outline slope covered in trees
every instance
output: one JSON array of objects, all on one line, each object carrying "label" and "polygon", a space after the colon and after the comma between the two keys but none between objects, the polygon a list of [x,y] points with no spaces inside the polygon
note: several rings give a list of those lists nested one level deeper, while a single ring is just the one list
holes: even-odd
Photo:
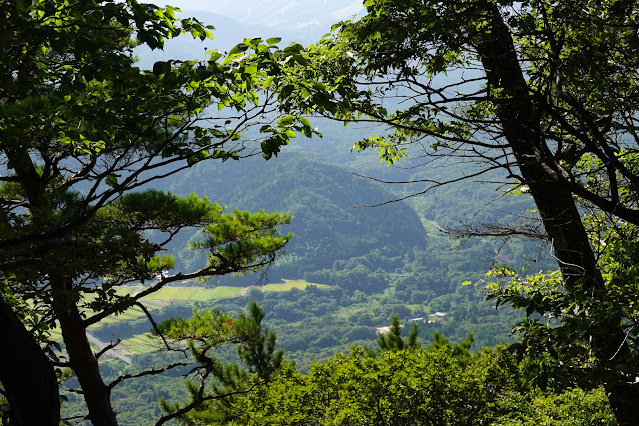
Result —
[{"label": "slope covered in trees", "polygon": [[[395,196],[380,185],[355,176],[348,170],[310,155],[285,153],[268,163],[259,158],[248,159],[238,163],[225,163],[225,167],[213,168],[203,165],[185,173],[179,182],[166,182],[172,192],[184,194],[192,191],[231,206],[247,209],[263,208],[270,211],[287,211],[293,216],[291,224],[283,229],[296,235],[287,247],[286,253],[269,271],[277,281],[280,277],[289,278],[303,278],[306,273],[324,269],[332,269],[337,260],[346,261],[352,258],[364,257],[373,251],[381,252],[378,256],[391,258],[404,256],[415,248],[422,250],[427,246],[426,233],[416,213],[406,203],[396,203],[376,209],[352,207],[371,204]],[[382,272],[394,272],[394,268],[380,264]],[[186,250],[181,252],[180,260],[186,261],[189,255]]]}]

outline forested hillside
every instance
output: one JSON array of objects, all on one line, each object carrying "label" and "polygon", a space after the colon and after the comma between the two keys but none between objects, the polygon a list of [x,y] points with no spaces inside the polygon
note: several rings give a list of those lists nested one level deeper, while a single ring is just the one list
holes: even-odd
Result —
[{"label": "forested hillside", "polygon": [[[234,208],[291,212],[294,218],[282,231],[294,234],[283,255],[270,267],[266,278],[258,274],[241,277],[216,277],[204,284],[208,288],[223,285],[253,288],[243,295],[209,300],[171,298],[152,309],[157,321],[180,315],[188,318],[194,305],[200,308],[219,308],[228,313],[241,313],[247,300],[256,299],[264,309],[268,323],[278,333],[278,344],[301,371],[307,371],[312,360],[321,361],[356,344],[372,347],[378,328],[386,325],[396,313],[403,323],[418,317],[420,339],[429,343],[435,331],[443,332],[454,341],[463,340],[470,331],[475,335],[475,348],[511,341],[510,329],[520,315],[515,311],[497,311],[492,304],[483,300],[481,279],[495,261],[550,267],[551,263],[526,260],[525,254],[540,251],[535,245],[512,242],[504,247],[500,241],[472,240],[464,243],[450,238],[439,229],[435,219],[456,225],[470,215],[509,220],[507,212],[514,210],[521,197],[512,197],[492,203],[496,190],[488,188],[470,193],[464,184],[442,188],[433,194],[437,201],[429,205],[411,200],[374,207],[358,207],[395,199],[410,189],[372,181],[354,174],[373,172],[381,165],[371,156],[364,162],[348,148],[363,132],[350,130],[345,132],[342,140],[334,140],[341,125],[326,123],[329,132],[320,140],[303,142],[268,162],[259,157],[227,162],[220,166],[197,165],[176,179],[163,180],[155,187],[183,195],[193,192]],[[156,389],[143,394],[135,405],[129,395],[138,385],[123,384],[114,397],[114,404],[135,414],[121,416],[121,421],[142,417],[152,419],[157,410],[151,403],[159,394],[179,399],[182,392],[181,380],[144,379],[146,389]],[[163,361],[146,350],[136,355],[143,341],[139,337],[151,329],[143,315],[104,324],[92,332],[107,342],[114,336],[124,339],[123,346],[137,365],[162,365]],[[177,257],[176,270],[197,268],[205,259],[187,248],[188,240],[197,240],[199,235],[186,233],[174,240],[167,249]],[[283,279],[302,279],[325,286],[283,291],[267,291],[281,284]],[[416,171],[383,167],[381,173],[400,177]],[[328,162],[332,150],[343,165]],[[472,198],[458,204],[458,197],[464,193]],[[461,286],[467,280],[476,282],[477,286]],[[432,315],[437,312],[445,313],[440,318]],[[112,367],[106,367],[107,374],[113,374]],[[437,174],[438,170],[418,172]],[[441,170],[453,175],[455,170]]]},{"label": "forested hillside", "polygon": [[[337,260],[345,261],[368,255],[374,251],[379,252],[381,257],[399,257],[415,248],[423,249],[426,245],[426,233],[419,218],[412,208],[404,203],[395,203],[375,209],[357,208],[352,206],[371,204],[395,196],[380,185],[355,176],[349,170],[311,155],[284,153],[272,161],[266,162],[261,158],[252,158],[239,162],[228,162],[218,168],[197,167],[184,174],[179,182],[167,182],[168,189],[175,193],[185,195],[192,191],[233,208],[252,210],[285,211],[293,215],[293,221],[282,231],[294,233],[294,237],[286,248],[287,254],[279,259],[269,271],[273,278],[302,278],[308,273],[324,269],[331,269]],[[393,272],[396,266],[379,264],[379,268],[386,273]],[[189,252],[183,250],[178,257],[182,262],[188,261]]]}]

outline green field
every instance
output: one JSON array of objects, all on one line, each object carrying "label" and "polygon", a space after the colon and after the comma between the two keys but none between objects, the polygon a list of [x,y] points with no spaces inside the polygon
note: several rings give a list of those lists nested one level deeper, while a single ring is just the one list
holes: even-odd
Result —
[{"label": "green field", "polygon": [[[225,286],[219,286],[211,288],[197,287],[165,286],[159,290],[142,298],[144,302],[175,302],[204,301],[219,299],[236,297],[240,295],[243,287]],[[331,286],[324,284],[312,283],[302,280],[293,280],[280,283],[273,283],[258,287],[263,291],[288,291],[294,288],[302,290],[311,285],[321,288],[328,288]],[[128,286],[117,288],[118,295],[124,295],[133,294],[144,289],[144,286]],[[122,315],[129,315],[129,311]],[[151,304],[152,308],[158,307]],[[136,309],[142,314],[137,307]]]},{"label": "green field", "polygon": [[[179,287],[165,286],[159,290],[142,298],[148,309],[154,310],[173,302],[201,302],[219,299],[238,297],[243,287],[219,286],[211,288],[197,287]],[[122,347],[131,355],[148,353],[158,350],[160,342],[155,339],[150,339],[144,333],[122,341]],[[294,280],[276,284],[269,284],[259,287],[263,291],[289,291],[293,288],[303,290],[311,284],[321,288],[329,288],[329,285],[312,283],[301,280]],[[122,313],[108,317],[101,321],[101,324],[105,324],[140,319],[146,315],[139,307],[135,306]],[[144,286],[127,286],[116,289],[119,295],[133,294],[144,289]],[[62,337],[58,328],[51,330],[51,339],[61,341]]]},{"label": "green field", "polygon": [[126,286],[122,287],[118,287],[116,291],[117,291],[117,294],[122,295],[128,295],[136,292],[143,288],[141,287],[143,286]]},{"label": "green field", "polygon": [[147,353],[157,351],[160,347],[160,343],[159,339],[153,339],[149,338],[146,334],[141,334],[128,339],[123,340],[122,344],[128,354],[134,355]]},{"label": "green field", "polygon": [[[221,286],[208,289],[200,287],[176,287],[166,286],[155,292],[146,296],[141,299],[149,310],[157,309],[171,302],[183,302],[206,301],[227,298],[238,297],[243,288],[239,287]],[[120,321],[135,320],[146,316],[139,307],[135,306],[122,313],[108,317],[101,321],[101,324],[115,323]],[[122,295],[136,293],[145,287],[139,286],[135,287],[121,287],[117,289],[118,294]],[[56,335],[56,340],[61,336]]]},{"label": "green field", "polygon": [[203,301],[216,299],[237,297],[243,289],[240,287],[218,286],[211,289],[199,288],[198,291],[193,294],[191,300],[199,301]]},{"label": "green field", "polygon": [[213,288],[191,287],[164,287],[156,292],[143,297],[142,300],[147,301],[170,301],[179,302],[200,301],[204,301],[216,299],[235,297],[239,295],[242,289],[241,287],[219,286]]},{"label": "green field", "polygon": [[178,289],[178,290],[173,296],[174,301],[175,300],[190,300],[193,295],[198,289],[199,288],[193,287],[182,287]]},{"label": "green field", "polygon": [[306,281],[302,280],[292,280],[290,281],[286,281],[282,283],[274,284],[268,284],[263,287],[263,291],[288,291],[294,288],[302,290],[311,285],[315,286],[319,288],[328,288],[331,286],[324,284],[310,283]]},{"label": "green field", "polygon": [[124,312],[116,315],[113,315],[102,320],[103,323],[115,322],[123,320],[134,320],[145,316],[144,312],[137,306],[133,306]]},{"label": "green field", "polygon": [[155,300],[163,300],[167,301],[169,300],[173,300],[173,296],[177,293],[180,288],[178,287],[170,287],[166,286],[153,293],[143,297],[142,300],[148,300],[146,299]]}]

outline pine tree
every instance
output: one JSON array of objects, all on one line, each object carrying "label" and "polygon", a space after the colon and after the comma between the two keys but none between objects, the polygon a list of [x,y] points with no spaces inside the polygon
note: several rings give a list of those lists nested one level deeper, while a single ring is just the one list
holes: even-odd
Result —
[{"label": "pine tree", "polygon": [[[178,318],[169,320],[159,326],[160,331],[170,338],[177,340],[190,339],[189,350],[200,366],[197,373],[197,380],[187,380],[186,385],[190,400],[186,404],[172,403],[162,400],[160,405],[167,414],[163,416],[160,424],[175,418],[183,424],[208,424],[212,425],[225,424],[233,420],[232,405],[239,396],[248,392],[254,387],[265,383],[274,378],[281,368],[283,360],[283,350],[275,350],[276,340],[276,333],[263,325],[264,311],[254,300],[247,305],[246,313],[242,313],[235,319],[218,311],[195,312],[191,318],[187,319]],[[226,343],[237,344],[237,353],[243,365],[236,363],[222,363],[210,352]]]},{"label": "pine tree", "polygon": [[405,349],[411,350],[421,348],[421,343],[417,340],[418,332],[418,323],[413,323],[412,329],[408,333],[405,340],[401,336],[401,326],[397,314],[392,316],[389,333],[379,334],[377,341],[380,351],[399,351]]}]

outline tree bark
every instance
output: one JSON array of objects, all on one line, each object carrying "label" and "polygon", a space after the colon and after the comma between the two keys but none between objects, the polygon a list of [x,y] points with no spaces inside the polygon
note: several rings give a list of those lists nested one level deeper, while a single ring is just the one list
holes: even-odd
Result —
[{"label": "tree bark", "polygon": [[[605,282],[598,267],[595,256],[568,183],[554,166],[540,128],[540,116],[528,91],[528,87],[516,52],[511,34],[503,22],[498,6],[486,2],[492,24],[491,31],[475,46],[484,67],[490,86],[501,89],[497,113],[525,183],[529,188],[553,247],[567,290],[579,282],[585,290],[591,290],[594,294],[605,289]],[[610,318],[606,324],[591,331],[591,346],[597,357],[605,362],[621,359],[630,352],[620,325],[621,318]],[[639,405],[639,389],[620,376],[618,380],[604,383],[617,423],[621,425],[635,424],[636,410]]]},{"label": "tree bark", "polygon": [[10,425],[27,426],[39,425],[46,426],[58,426],[60,419],[60,404],[57,381],[53,365],[12,309],[0,295],[0,339],[7,345],[0,353],[0,381],[4,389],[9,405]]},{"label": "tree bark", "polygon": [[117,425],[116,417],[111,405],[110,396],[110,389],[104,384],[99,370],[98,361],[94,355],[87,338],[85,325],[73,297],[72,286],[72,279],[62,278],[52,281],[53,308],[60,325],[64,342],[70,363],[80,384],[89,413],[88,418],[95,426],[112,426]]}]

